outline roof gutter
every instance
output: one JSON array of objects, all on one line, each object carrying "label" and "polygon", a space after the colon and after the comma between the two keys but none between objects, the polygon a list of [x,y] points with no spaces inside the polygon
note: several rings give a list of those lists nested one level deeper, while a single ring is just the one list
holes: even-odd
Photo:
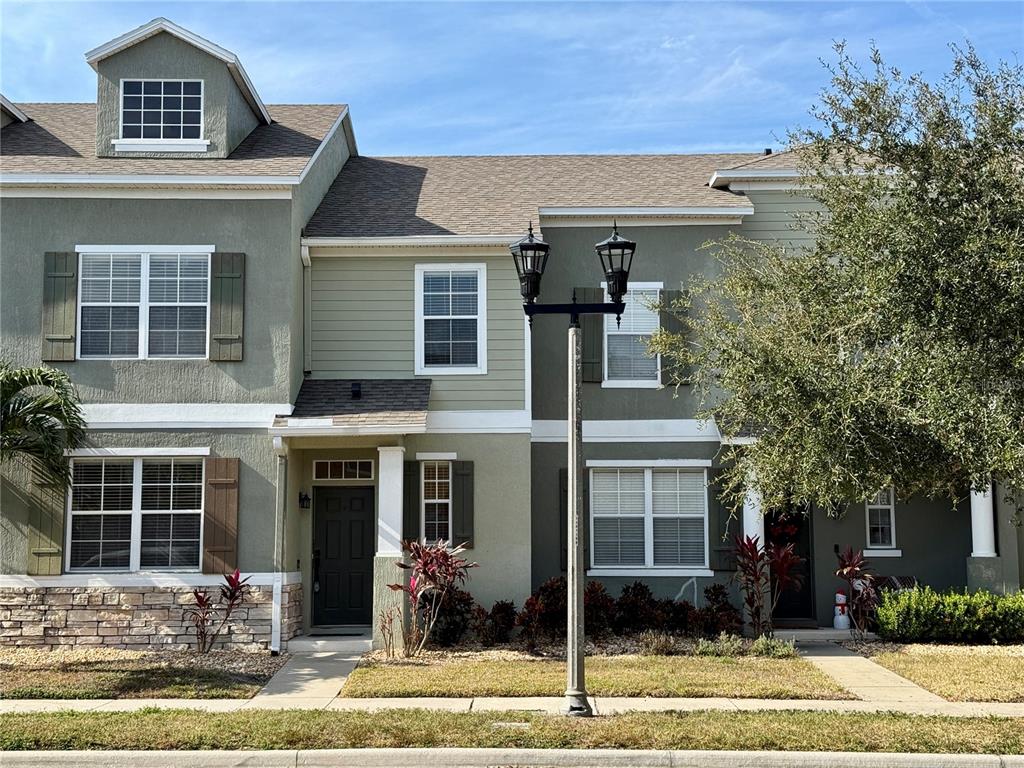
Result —
[{"label": "roof gutter", "polygon": [[612,216],[629,217],[689,217],[710,218],[717,217],[734,218],[738,216],[753,215],[754,209],[750,206],[695,206],[673,207],[666,206],[620,207],[539,207],[540,216],[561,217],[599,217],[604,218]]},{"label": "roof gutter", "polygon": [[735,169],[737,170],[718,170],[713,173],[708,183],[711,188],[726,188],[733,182],[742,181],[792,181],[799,180],[802,176],[800,171],[792,169],[753,170]]},{"label": "roof gutter", "polygon": [[523,237],[519,234],[491,235],[438,235],[416,236],[346,237],[302,237],[301,246],[312,247],[357,247],[361,248],[372,247],[434,247],[438,246],[457,247],[500,247],[507,246]]}]

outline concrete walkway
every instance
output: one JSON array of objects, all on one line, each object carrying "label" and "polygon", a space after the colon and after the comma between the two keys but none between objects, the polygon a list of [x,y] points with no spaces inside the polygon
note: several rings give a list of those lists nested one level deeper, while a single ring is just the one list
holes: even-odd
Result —
[{"label": "concrete walkway", "polygon": [[253,699],[247,701],[242,709],[279,708],[323,709],[337,697],[347,677],[359,662],[360,654],[330,652],[315,652],[292,655],[285,665]]},{"label": "concrete walkway", "polygon": [[894,704],[935,705],[947,703],[944,699],[855,652],[834,643],[804,643],[799,646],[801,656],[813,664],[852,694],[867,702],[889,705]]}]

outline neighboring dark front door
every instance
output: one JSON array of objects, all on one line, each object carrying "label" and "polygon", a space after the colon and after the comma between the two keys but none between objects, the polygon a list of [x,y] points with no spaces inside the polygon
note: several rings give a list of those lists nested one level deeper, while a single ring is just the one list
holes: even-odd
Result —
[{"label": "neighboring dark front door", "polygon": [[766,520],[766,537],[770,542],[781,545],[794,544],[796,554],[805,559],[797,570],[802,577],[802,586],[798,589],[787,589],[781,595],[773,616],[776,625],[795,627],[803,626],[816,627],[812,562],[811,527],[811,520],[809,516],[798,511],[769,513]]},{"label": "neighboring dark front door", "polygon": [[372,612],[373,543],[374,529],[374,500],[372,488],[316,487],[314,494],[313,566],[314,570],[313,625],[370,624]]}]

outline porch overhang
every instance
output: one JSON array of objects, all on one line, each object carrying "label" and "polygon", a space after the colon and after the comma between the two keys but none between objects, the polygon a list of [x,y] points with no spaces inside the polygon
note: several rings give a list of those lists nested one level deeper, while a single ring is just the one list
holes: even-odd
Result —
[{"label": "porch overhang", "polygon": [[427,414],[431,384],[431,379],[379,379],[357,380],[341,379],[319,380],[310,379],[303,383],[291,414],[277,416],[269,430],[271,435],[281,437],[378,435],[397,435],[425,433],[427,429]]}]

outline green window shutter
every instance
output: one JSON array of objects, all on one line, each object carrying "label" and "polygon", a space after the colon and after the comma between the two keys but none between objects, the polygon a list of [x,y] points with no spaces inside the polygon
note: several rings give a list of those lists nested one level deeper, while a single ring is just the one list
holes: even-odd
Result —
[{"label": "green window shutter", "polygon": [[420,464],[416,461],[405,461],[404,465],[403,492],[403,531],[402,536],[403,540],[418,540],[420,536]]},{"label": "green window shutter", "polygon": [[710,568],[717,571],[735,571],[736,565],[733,540],[739,528],[738,521],[730,520],[730,513],[720,501],[719,496],[722,489],[719,480],[720,469],[708,468],[708,502],[709,560]]},{"label": "green window shutter", "polygon": [[[584,382],[602,382],[603,378],[604,320],[604,315],[583,315],[580,319],[580,325],[582,333],[582,376]],[[600,303],[605,301],[604,290],[600,288],[584,287],[578,287],[574,289],[578,303]]]},{"label": "green window shutter", "polygon": [[213,253],[211,257],[211,287],[210,304],[209,359],[213,361],[241,361],[243,357],[245,253]]},{"label": "green window shutter", "polygon": [[453,544],[457,545],[465,543],[469,548],[473,548],[474,522],[474,463],[470,461],[452,461],[452,528]]},{"label": "green window shutter", "polygon": [[[668,310],[676,305],[682,299],[682,291],[676,290],[662,290],[661,295],[660,327],[663,331],[675,335],[681,335],[685,333],[685,325],[673,311]],[[685,367],[662,358],[661,365],[661,384],[666,385],[672,385],[684,381],[688,373]]]},{"label": "green window shutter", "polygon": [[27,523],[27,545],[26,574],[33,576],[52,576],[62,574],[66,507],[65,491],[63,487],[42,483],[34,476],[30,467],[24,462],[5,462],[0,469],[0,508],[15,518],[23,515]]},{"label": "green window shutter", "polygon": [[41,334],[42,338],[41,360],[48,362],[75,361],[77,310],[77,277],[78,255],[72,252],[46,252],[44,256],[44,284]]},{"label": "green window shutter", "polygon": [[208,574],[223,574],[233,572],[237,566],[238,554],[238,520],[240,459],[207,457],[205,461],[205,487],[202,572]]}]

